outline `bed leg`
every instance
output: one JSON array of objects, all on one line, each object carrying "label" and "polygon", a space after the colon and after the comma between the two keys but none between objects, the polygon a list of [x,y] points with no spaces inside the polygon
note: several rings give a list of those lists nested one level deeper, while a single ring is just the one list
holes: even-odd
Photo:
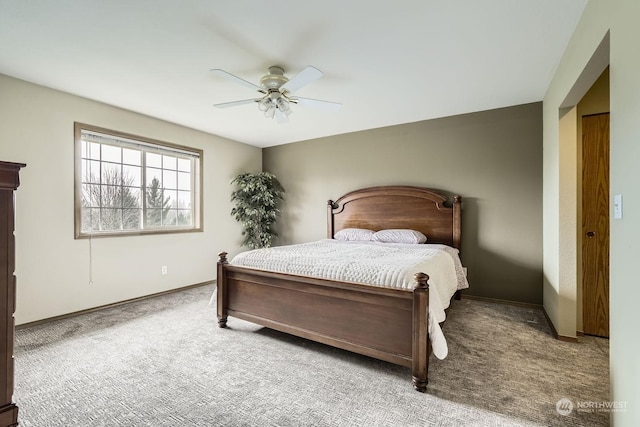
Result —
[{"label": "bed leg", "polygon": [[425,392],[428,382],[429,347],[428,336],[429,287],[428,282],[429,276],[423,273],[417,273],[413,276],[416,283],[413,293],[413,324],[412,347],[412,379],[414,388],[420,392]]},{"label": "bed leg", "polygon": [[227,253],[222,251],[219,255],[219,260],[217,264],[217,310],[218,326],[221,328],[226,328],[227,324],[227,308],[226,287],[227,287],[225,271],[225,266],[228,262],[226,257]]}]

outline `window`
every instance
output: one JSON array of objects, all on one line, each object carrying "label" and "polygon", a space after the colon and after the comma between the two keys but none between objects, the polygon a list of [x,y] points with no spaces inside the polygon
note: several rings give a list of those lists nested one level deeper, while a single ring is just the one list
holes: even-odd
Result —
[{"label": "window", "polygon": [[135,136],[83,124],[75,123],[75,237],[80,238],[99,235],[120,235],[196,231],[201,231],[201,185],[202,151],[194,149]]}]

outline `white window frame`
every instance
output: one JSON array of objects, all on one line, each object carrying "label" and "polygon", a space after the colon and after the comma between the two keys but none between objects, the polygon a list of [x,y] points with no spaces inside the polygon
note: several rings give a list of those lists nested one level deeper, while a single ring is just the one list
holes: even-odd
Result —
[{"label": "white window frame", "polygon": [[[75,165],[74,218],[76,239],[95,237],[122,236],[192,232],[203,232],[202,215],[202,172],[203,154],[202,150],[103,128],[91,125],[74,122]],[[165,173],[169,176],[175,172],[176,178],[175,188],[167,189],[161,179],[162,200],[165,201],[164,190],[173,195],[176,201],[181,199],[175,195],[180,194],[190,196],[190,208],[182,208],[178,205],[159,210],[160,219],[149,220],[152,209],[148,207],[146,194],[148,170],[156,171],[164,178]],[[102,206],[102,192],[106,190],[123,187],[139,195],[138,206],[127,210],[124,206],[116,208]],[[124,167],[140,168],[137,184],[122,184],[105,183],[103,172],[109,166],[121,170],[124,176]],[[88,229],[82,225],[89,217],[83,215],[83,191],[92,186],[100,192],[99,200],[93,208],[86,207],[85,215],[89,211],[97,212],[99,220],[97,229]],[[123,214],[126,209],[138,228],[127,228],[101,230],[103,216],[110,209],[112,214]],[[140,152],[140,159],[138,165],[128,165],[124,158],[113,162],[105,160],[102,153],[107,147],[119,148],[130,153]],[[85,150],[83,155],[83,141],[90,141],[94,143],[93,147],[100,147],[101,153],[99,159],[95,160],[90,159],[91,155]],[[148,153],[152,159],[160,156],[164,161],[176,158],[176,167],[146,164]],[[83,167],[91,163],[99,168],[98,178],[89,178]],[[187,172],[181,171],[179,165],[189,165],[189,189],[185,190],[183,178],[178,184],[179,177],[184,178]],[[190,224],[178,224],[179,213],[186,214],[190,215]],[[171,224],[163,223],[166,214],[172,214],[173,210],[176,218]]]}]

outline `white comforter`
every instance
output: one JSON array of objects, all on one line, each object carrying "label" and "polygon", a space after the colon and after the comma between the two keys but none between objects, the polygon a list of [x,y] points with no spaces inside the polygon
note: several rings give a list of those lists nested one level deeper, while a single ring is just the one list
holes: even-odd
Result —
[{"label": "white comforter", "polygon": [[445,320],[445,309],[449,306],[450,300],[456,290],[469,288],[458,254],[458,250],[445,245],[421,244],[394,244],[369,241],[363,242],[349,242],[326,239],[319,241],[301,244],[275,247],[244,252],[239,254],[232,259],[231,264],[239,266],[299,275],[318,277],[332,280],[362,283],[375,286],[412,289],[416,286],[413,276],[416,272],[423,272],[429,275],[429,333],[434,354],[441,359],[445,358],[448,352],[446,341],[438,323]]}]

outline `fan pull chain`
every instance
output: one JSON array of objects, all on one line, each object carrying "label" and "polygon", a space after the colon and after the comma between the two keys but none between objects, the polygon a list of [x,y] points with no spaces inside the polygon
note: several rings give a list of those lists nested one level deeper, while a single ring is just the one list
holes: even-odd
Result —
[{"label": "fan pull chain", "polygon": [[89,285],[93,285],[93,277],[92,279],[93,274],[93,270],[92,253],[92,234],[90,234],[89,237]]}]

